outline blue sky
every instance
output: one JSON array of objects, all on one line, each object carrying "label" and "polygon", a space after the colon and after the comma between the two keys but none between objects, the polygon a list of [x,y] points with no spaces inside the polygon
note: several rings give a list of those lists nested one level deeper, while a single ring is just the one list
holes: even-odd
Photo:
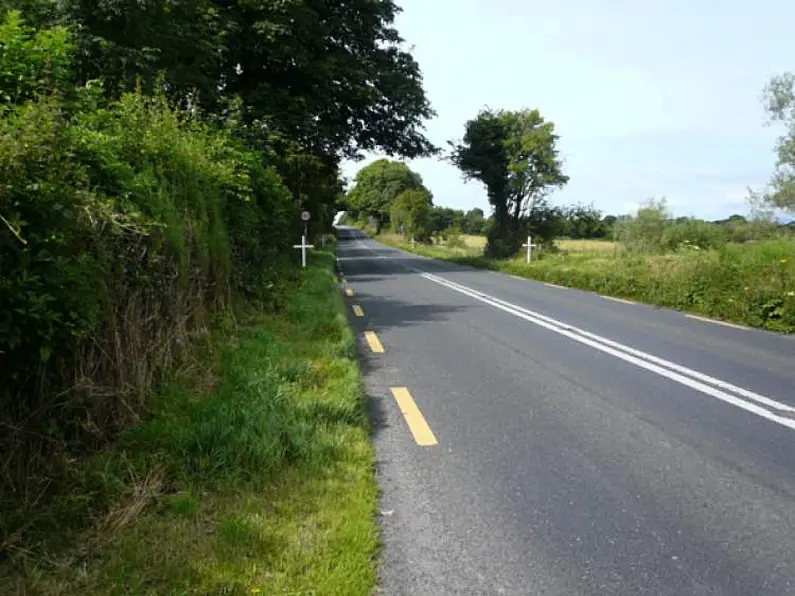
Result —
[{"label": "blue sky", "polygon": [[[666,197],[674,213],[712,219],[746,211],[746,187],[762,188],[774,168],[774,140],[781,131],[769,126],[759,97],[770,76],[795,68],[795,39],[791,34],[795,5],[791,0],[689,0],[563,0],[540,2],[533,0],[397,0],[403,11],[395,23],[424,72],[425,88],[438,116],[427,124],[427,134],[438,146],[462,136],[465,122],[485,106],[508,109],[535,108],[555,123],[570,184],[552,197],[557,204],[591,203],[606,213],[629,213],[648,196]],[[408,162],[433,192],[435,204],[467,209],[477,206],[489,211],[484,189],[477,182],[464,183],[456,168],[434,158]],[[380,156],[368,155],[366,161],[345,163],[343,173],[351,179],[360,167]]]}]

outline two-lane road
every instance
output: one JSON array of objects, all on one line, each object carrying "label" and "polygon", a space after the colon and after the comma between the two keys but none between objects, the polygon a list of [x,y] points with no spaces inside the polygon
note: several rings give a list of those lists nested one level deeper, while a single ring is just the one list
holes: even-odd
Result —
[{"label": "two-lane road", "polygon": [[381,590],[383,594],[630,595],[795,595],[795,339],[754,330],[737,329],[687,318],[681,313],[612,301],[594,295],[429,260],[379,245],[355,230],[343,230],[337,256],[345,279],[352,325],[360,335],[367,390],[373,412],[379,478],[383,491]]}]

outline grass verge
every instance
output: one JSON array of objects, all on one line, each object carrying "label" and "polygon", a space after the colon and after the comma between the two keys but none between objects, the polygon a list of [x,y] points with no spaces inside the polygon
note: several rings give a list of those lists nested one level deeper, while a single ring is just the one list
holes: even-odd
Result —
[{"label": "grass verge", "polygon": [[[307,594],[342,595],[371,594],[375,581],[375,560],[378,538],[374,517],[377,497],[368,419],[354,342],[334,273],[332,253],[317,251],[284,310],[277,315],[251,314],[245,324],[216,333],[199,374],[185,375],[152,399],[152,416],[125,432],[115,447],[82,463],[84,482],[54,503],[50,513],[60,519],[61,543],[68,534],[70,547],[54,549],[55,539],[22,540],[0,572],[0,593],[56,595],[204,595]],[[86,502],[104,502],[80,528],[70,524],[70,513]],[[98,491],[113,497],[97,499]]]},{"label": "grass verge", "polygon": [[610,243],[593,243],[599,247],[594,250],[565,251],[561,254],[546,254],[528,265],[522,258],[506,260],[486,259],[477,248],[451,249],[443,246],[411,245],[396,235],[380,235],[378,240],[388,245],[425,256],[469,266],[494,270],[521,277],[672,308],[717,319],[788,333],[795,331],[795,240],[782,238],[742,244],[727,244],[717,249],[698,251],[684,251],[660,255],[623,253]]}]

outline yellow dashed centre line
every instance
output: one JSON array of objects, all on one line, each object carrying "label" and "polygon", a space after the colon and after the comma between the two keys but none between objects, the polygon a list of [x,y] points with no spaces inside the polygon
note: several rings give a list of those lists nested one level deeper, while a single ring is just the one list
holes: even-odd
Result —
[{"label": "yellow dashed centre line", "polygon": [[609,296],[601,296],[601,298],[608,300],[625,304],[629,304],[633,305],[637,304],[636,302],[625,299]]},{"label": "yellow dashed centre line", "polygon": [[700,316],[696,315],[686,314],[685,317],[696,320],[710,323],[717,324],[728,327],[737,329],[746,330],[750,329],[749,327],[742,325],[727,322]]},{"label": "yellow dashed centre line", "polygon": [[352,308],[353,311],[356,317],[364,317],[364,313],[360,305],[353,305]]},{"label": "yellow dashed centre line", "polygon": [[419,446],[433,446],[438,444],[436,437],[406,387],[392,387],[391,391],[404,417],[415,440]]},{"label": "yellow dashed centre line", "polygon": [[365,331],[365,338],[368,345],[373,353],[384,353],[384,348],[376,334],[372,331]]},{"label": "yellow dashed centre line", "polygon": [[345,288],[345,294],[348,296],[353,296],[354,294],[352,288],[348,288]]}]

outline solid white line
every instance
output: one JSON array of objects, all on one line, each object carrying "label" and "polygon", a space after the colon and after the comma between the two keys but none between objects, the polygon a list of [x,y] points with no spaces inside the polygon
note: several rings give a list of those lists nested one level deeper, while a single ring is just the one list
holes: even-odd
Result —
[{"label": "solid white line", "polygon": [[[726,390],[734,392],[748,398],[776,409],[795,412],[795,408],[726,382],[669,361],[619,343],[604,337],[564,323],[555,319],[491,296],[485,295],[489,298],[510,308],[521,311],[552,324],[561,326],[565,329],[641,358],[690,376],[704,382],[709,383]],[[455,282],[438,278],[438,279],[478,294],[478,292]]]},{"label": "solid white line", "polygon": [[[481,301],[529,322],[536,324],[645,369],[690,387],[708,395],[782,425],[795,431],[795,420],[780,416],[766,409],[735,396],[740,396],[781,412],[795,413],[794,407],[697,371],[565,323],[553,318],[519,306],[416,268],[401,264],[405,269],[418,273],[424,278]],[[729,391],[735,394],[731,395],[725,392]]]},{"label": "solid white line", "polygon": [[750,328],[746,326],[729,322],[700,316],[691,314],[685,314],[685,317],[691,319],[709,323],[721,325],[727,327],[743,330],[749,330]]},{"label": "solid white line", "polygon": [[[574,327],[552,318],[501,300],[494,297],[428,273],[423,273],[422,277],[499,309],[503,311],[625,361],[735,406],[777,423],[795,431],[795,420],[775,414],[769,410],[737,396],[741,396],[781,412],[795,412],[795,407],[791,406],[674,363],[586,331]],[[737,395],[731,395],[725,391],[731,391]]]},{"label": "solid white line", "polygon": [[612,301],[624,304],[634,305],[638,304],[636,302],[629,300],[611,296],[603,295],[602,294],[601,298]]},{"label": "solid white line", "polygon": [[347,261],[368,260],[379,260],[381,259],[386,260],[393,259],[394,257],[379,255],[375,255],[371,256],[366,256],[346,257],[342,257],[338,258],[338,261]]}]

